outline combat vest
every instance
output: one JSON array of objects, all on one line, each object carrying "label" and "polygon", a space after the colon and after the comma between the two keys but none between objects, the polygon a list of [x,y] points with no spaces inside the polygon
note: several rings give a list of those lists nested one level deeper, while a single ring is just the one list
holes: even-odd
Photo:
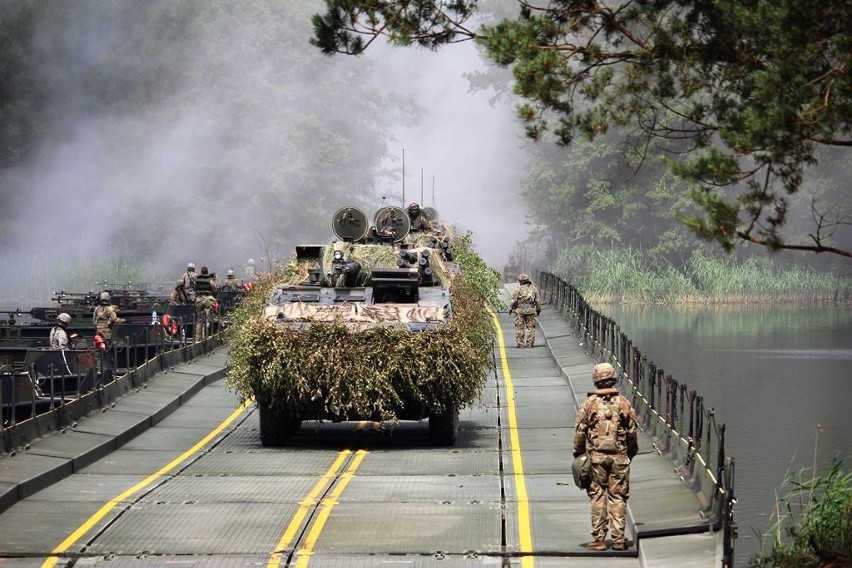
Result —
[{"label": "combat vest", "polygon": [[200,274],[195,278],[194,287],[196,296],[213,296],[213,286],[211,280],[210,274]]},{"label": "combat vest", "polygon": [[[67,346],[69,342],[67,332],[58,325],[52,328],[50,333],[49,340],[49,344],[51,349],[62,349]],[[64,343],[66,345],[61,345]]]},{"label": "combat vest", "polygon": [[588,417],[588,441],[591,450],[609,454],[614,454],[619,452],[618,436],[620,415],[618,400],[618,395],[597,395],[594,400]]},{"label": "combat vest", "polygon": [[537,302],[538,296],[537,289],[531,284],[523,284],[515,291],[514,300],[516,303],[516,307],[515,311],[519,314],[535,314],[537,311]]},{"label": "combat vest", "polygon": [[106,305],[101,304],[95,307],[92,318],[94,324],[97,332],[107,339],[111,339],[111,329],[114,323],[114,319],[113,315],[115,311],[114,307],[110,304]]}]

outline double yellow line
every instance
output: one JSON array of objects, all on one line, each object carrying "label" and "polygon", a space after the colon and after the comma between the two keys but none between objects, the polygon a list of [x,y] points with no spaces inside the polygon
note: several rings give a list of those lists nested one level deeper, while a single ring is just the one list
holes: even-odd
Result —
[{"label": "double yellow line", "polygon": [[306,538],[304,546],[295,552],[297,568],[302,568],[306,566],[317,541],[334,506],[367,453],[364,449],[357,451],[345,472],[341,476],[340,471],[352,453],[349,449],[340,452],[337,458],[301,503],[297,512],[292,519],[278,543],[267,564],[267,568],[277,568],[280,564],[282,558],[293,541],[304,520],[316,506],[318,497],[325,492],[331,483],[340,478],[338,482],[328,497],[322,499],[319,505],[319,513]]},{"label": "double yellow line", "polygon": [[[299,508],[280,538],[267,564],[267,568],[277,568],[288,553],[286,549],[293,544],[306,519],[312,511],[319,511],[306,537],[304,545],[294,553],[297,568],[303,568],[307,566],[317,541],[338,499],[349,483],[368,452],[364,450],[343,450],[301,503]],[[513,475],[513,479],[517,494],[519,542],[523,568],[534,567],[531,528],[529,502],[521,454],[513,384],[506,355],[502,329],[495,313],[489,310],[496,329],[506,393]],[[223,422],[189,449],[159,470],[110,500],[51,551],[51,555],[42,564],[42,568],[51,568],[56,565],[60,555],[66,552],[93,527],[122,502],[141,491],[185,462],[238,418],[253,401],[247,401],[226,418]],[[324,493],[337,481],[330,494],[318,501]]]}]

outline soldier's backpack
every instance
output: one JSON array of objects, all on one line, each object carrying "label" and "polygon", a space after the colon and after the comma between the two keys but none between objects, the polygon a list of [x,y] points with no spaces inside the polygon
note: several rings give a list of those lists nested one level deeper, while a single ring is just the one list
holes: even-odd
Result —
[{"label": "soldier's backpack", "polygon": [[615,397],[603,397],[597,396],[591,416],[590,440],[593,448],[597,451],[604,453],[618,453],[618,447],[617,441],[618,437],[619,413],[619,406]]}]

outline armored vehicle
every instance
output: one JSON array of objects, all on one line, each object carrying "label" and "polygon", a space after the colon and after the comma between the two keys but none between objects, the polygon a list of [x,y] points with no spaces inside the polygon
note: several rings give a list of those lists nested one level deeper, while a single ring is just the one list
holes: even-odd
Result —
[{"label": "armored vehicle", "polygon": [[[267,446],[285,445],[305,420],[332,421],[364,420],[383,421],[428,419],[429,441],[435,445],[453,445],[456,441],[460,407],[477,399],[483,383],[491,340],[483,341],[481,333],[472,338],[455,316],[454,296],[460,271],[454,256],[452,231],[434,218],[413,231],[407,211],[398,207],[382,207],[369,222],[367,215],[356,207],[343,207],[333,215],[332,227],[337,240],[327,245],[299,245],[277,284],[271,286],[260,318],[254,317],[241,331],[244,340],[236,342],[232,358],[240,362],[234,375],[254,373],[246,379],[259,410],[261,443]],[[474,309],[483,313],[480,301]]]}]

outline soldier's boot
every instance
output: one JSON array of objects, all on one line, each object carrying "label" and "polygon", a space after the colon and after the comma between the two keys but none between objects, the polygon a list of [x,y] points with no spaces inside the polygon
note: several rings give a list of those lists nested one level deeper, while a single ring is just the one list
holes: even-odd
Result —
[{"label": "soldier's boot", "polygon": [[595,540],[588,543],[586,546],[587,549],[595,551],[603,551],[607,550],[607,546],[605,540]]},{"label": "soldier's boot", "polygon": [[614,541],[613,543],[612,550],[617,551],[623,551],[628,549],[626,541]]}]

